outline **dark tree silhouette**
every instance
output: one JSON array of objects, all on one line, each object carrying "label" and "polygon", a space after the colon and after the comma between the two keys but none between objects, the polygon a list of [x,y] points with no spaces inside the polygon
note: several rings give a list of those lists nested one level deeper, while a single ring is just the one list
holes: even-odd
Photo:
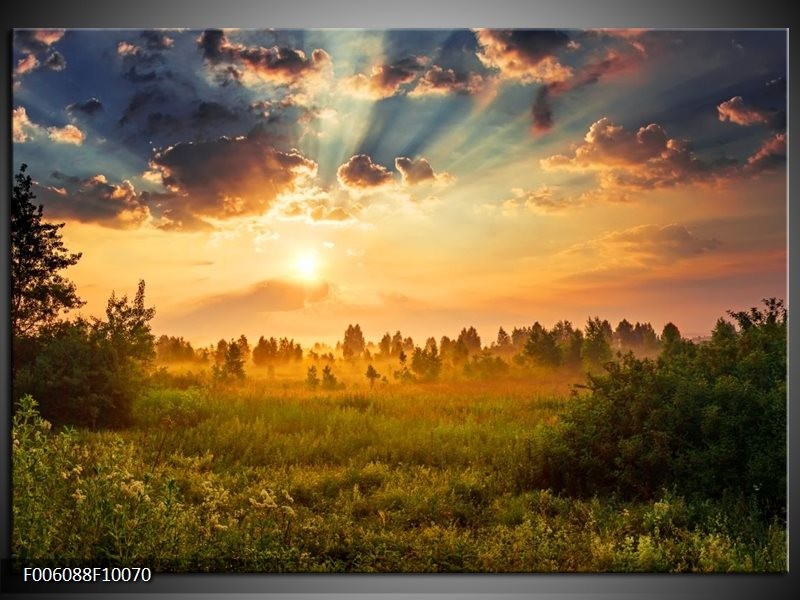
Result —
[{"label": "dark tree silhouette", "polygon": [[343,355],[345,359],[358,359],[364,354],[365,348],[365,340],[363,334],[359,325],[357,323],[354,327],[351,323],[347,328],[344,335],[344,340],[342,346]]},{"label": "dark tree silhouette", "polygon": [[367,369],[365,375],[370,383],[370,388],[373,388],[375,380],[380,378],[381,376],[377,371],[371,363]]},{"label": "dark tree silhouette", "polygon": [[11,242],[11,330],[14,337],[35,334],[40,328],[53,322],[60,313],[82,306],[84,302],[77,295],[74,283],[58,274],[64,269],[77,263],[82,253],[69,253],[63,244],[59,231],[65,223],[54,224],[43,221],[43,205],[36,206],[31,202],[36,197],[32,191],[32,178],[26,174],[27,165],[22,164],[19,173],[15,175],[15,184],[12,191],[10,224]]}]

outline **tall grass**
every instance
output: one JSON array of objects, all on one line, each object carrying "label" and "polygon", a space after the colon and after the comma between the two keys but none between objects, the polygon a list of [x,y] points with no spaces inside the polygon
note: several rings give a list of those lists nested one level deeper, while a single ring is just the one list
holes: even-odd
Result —
[{"label": "tall grass", "polygon": [[16,411],[13,430],[13,552],[19,561],[49,560],[117,564],[146,564],[161,570],[433,572],[438,571],[785,571],[785,530],[775,525],[753,526],[744,512],[721,504],[692,505],[666,491],[653,503],[624,503],[613,498],[567,499],[536,488],[526,479],[527,465],[536,460],[533,431],[553,423],[569,401],[574,374],[562,379],[546,372],[527,380],[512,377],[500,382],[450,380],[432,384],[378,385],[371,391],[362,371],[339,373],[348,385],[344,390],[323,392],[306,389],[300,372],[255,376],[237,388],[216,387],[201,379],[149,390],[133,407],[134,426],[122,432],[52,431],[27,397]]}]

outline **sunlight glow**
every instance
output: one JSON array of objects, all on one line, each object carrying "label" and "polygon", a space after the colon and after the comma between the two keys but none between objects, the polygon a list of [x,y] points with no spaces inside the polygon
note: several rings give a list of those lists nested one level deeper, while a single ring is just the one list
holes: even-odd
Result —
[{"label": "sunlight glow", "polygon": [[307,281],[316,280],[319,276],[319,264],[317,256],[313,253],[307,252],[300,255],[295,259],[294,266],[295,272],[298,277]]}]

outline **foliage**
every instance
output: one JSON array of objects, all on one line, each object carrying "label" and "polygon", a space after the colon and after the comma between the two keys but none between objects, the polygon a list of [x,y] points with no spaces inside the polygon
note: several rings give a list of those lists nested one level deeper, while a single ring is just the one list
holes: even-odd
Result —
[{"label": "foliage", "polygon": [[76,264],[81,257],[81,253],[71,254],[65,248],[59,231],[65,224],[54,224],[43,221],[43,205],[35,206],[32,202],[36,197],[32,191],[32,178],[26,174],[27,165],[23,164],[16,175],[11,198],[10,230],[11,238],[11,258],[10,262],[11,280],[11,332],[15,339],[36,334],[40,328],[53,323],[60,313],[79,307],[84,304],[77,295],[75,285],[58,273],[68,267]]},{"label": "foliage", "polygon": [[128,424],[133,401],[146,385],[146,376],[154,353],[154,338],[150,332],[149,321],[154,317],[154,309],[144,306],[144,282],[140,281],[135,301],[130,302],[126,295],[118,299],[113,293],[109,300],[106,312],[107,320],[94,319],[90,322],[80,318],[71,322],[61,321],[43,327],[36,338],[29,340],[29,347],[25,354],[29,358],[20,365],[14,379],[14,394],[17,399],[31,393],[41,404],[42,415],[56,424],[79,425],[90,427],[121,427]]},{"label": "foliage", "polygon": [[612,332],[610,324],[606,320],[602,321],[597,317],[587,319],[584,336],[581,355],[585,365],[589,368],[594,368],[602,366],[612,359],[612,355],[611,346]]},{"label": "foliage", "polygon": [[411,361],[411,369],[418,378],[423,381],[433,381],[437,379],[441,370],[442,364],[441,358],[438,354],[437,348],[435,342],[432,344],[427,344],[426,348],[424,349],[418,347],[414,350]]},{"label": "foliage", "polygon": [[285,337],[278,339],[271,337],[267,340],[262,336],[260,336],[257,344],[252,351],[252,360],[258,367],[279,364],[284,364],[301,360],[303,355],[301,345]]},{"label": "foliage", "polygon": [[739,330],[720,320],[709,343],[698,346],[680,339],[676,329],[665,336],[665,351],[657,361],[625,356],[621,363],[608,363],[606,375],[590,376],[589,393],[576,398],[558,424],[551,430],[540,430],[538,454],[531,481],[573,495],[613,494],[632,499],[652,499],[667,487],[689,497],[723,499],[730,496],[743,498],[767,517],[785,518],[786,334],[785,309],[780,301],[766,300],[767,310],[763,313],[731,313],[739,322]]},{"label": "foliage", "polygon": [[347,328],[344,335],[344,341],[342,345],[342,350],[344,358],[350,360],[359,358],[365,353],[365,342],[363,334],[359,325],[357,323],[354,327],[351,323]]},{"label": "foliage", "polygon": [[379,379],[381,376],[371,363],[366,370],[365,377],[369,380],[370,384],[370,388],[374,387],[375,380]]}]

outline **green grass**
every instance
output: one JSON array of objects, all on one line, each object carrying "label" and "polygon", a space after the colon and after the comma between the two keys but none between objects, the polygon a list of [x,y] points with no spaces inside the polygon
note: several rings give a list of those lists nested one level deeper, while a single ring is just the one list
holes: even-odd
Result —
[{"label": "green grass", "polygon": [[97,564],[140,564],[167,571],[317,571],[412,572],[448,571],[509,572],[572,571],[785,571],[785,526],[753,522],[738,506],[720,503],[691,504],[666,492],[656,502],[624,503],[613,498],[569,499],[532,487],[525,474],[536,457],[531,441],[535,427],[551,425],[569,401],[570,385],[581,380],[575,373],[563,379],[545,374],[494,382],[452,380],[434,384],[376,385],[373,391],[355,368],[344,390],[324,392],[305,389],[302,375],[254,376],[239,388],[153,389],[134,405],[134,426],[121,432],[51,431],[29,402],[17,411],[14,428],[13,495],[13,552],[21,562],[51,559]]}]

